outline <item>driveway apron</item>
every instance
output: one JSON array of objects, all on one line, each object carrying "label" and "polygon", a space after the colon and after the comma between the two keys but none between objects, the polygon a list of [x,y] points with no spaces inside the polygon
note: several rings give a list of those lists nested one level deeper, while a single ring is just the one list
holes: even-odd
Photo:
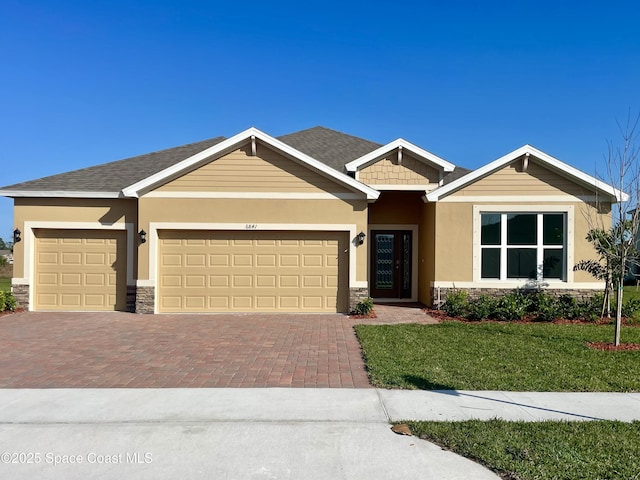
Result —
[{"label": "driveway apron", "polygon": [[353,330],[354,320],[344,315],[245,314],[241,315],[140,315],[119,312],[97,313],[77,313],[26,312],[0,317],[0,388],[103,388],[268,387],[319,387],[370,388],[358,341]]}]

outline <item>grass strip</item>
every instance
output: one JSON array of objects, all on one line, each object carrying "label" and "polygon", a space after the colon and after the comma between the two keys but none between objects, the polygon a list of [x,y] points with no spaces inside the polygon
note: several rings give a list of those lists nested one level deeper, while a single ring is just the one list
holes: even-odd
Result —
[{"label": "grass strip", "polygon": [[[613,341],[613,326],[607,325],[513,323],[481,323],[445,322],[437,325],[356,325],[356,332],[361,344],[371,381],[376,386],[386,388],[525,391],[598,391],[621,392],[640,391],[640,351],[607,352],[589,348],[586,342]],[[640,343],[640,327],[624,327],[622,333],[623,342]]]},{"label": "grass strip", "polygon": [[626,423],[611,421],[567,422],[509,422],[501,420],[482,421],[472,420],[463,422],[407,422],[414,435],[478,462],[496,472],[503,478],[512,480],[555,479],[640,479],[640,422]]}]

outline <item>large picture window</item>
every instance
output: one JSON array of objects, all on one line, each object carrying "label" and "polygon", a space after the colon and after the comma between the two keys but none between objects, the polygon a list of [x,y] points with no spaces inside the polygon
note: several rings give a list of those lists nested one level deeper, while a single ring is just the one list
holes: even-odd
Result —
[{"label": "large picture window", "polygon": [[539,280],[548,279],[565,280],[566,262],[566,213],[494,213],[481,213],[481,279],[528,279]]}]

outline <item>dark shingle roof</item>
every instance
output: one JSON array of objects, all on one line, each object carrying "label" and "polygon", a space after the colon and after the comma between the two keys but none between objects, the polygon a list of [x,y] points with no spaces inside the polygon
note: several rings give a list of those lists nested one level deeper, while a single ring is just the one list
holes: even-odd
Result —
[{"label": "dark shingle roof", "polygon": [[445,176],[443,180],[443,184],[445,185],[472,172],[472,170],[462,167],[456,166],[454,172],[445,173]]},{"label": "dark shingle roof", "polygon": [[348,163],[382,146],[380,144],[323,127],[319,126],[278,137],[279,140],[345,174],[344,166]]},{"label": "dark shingle roof", "polygon": [[[223,141],[225,137],[214,138],[108,163],[7,186],[0,189],[5,191],[42,192],[94,192],[115,193]],[[278,137],[279,140],[344,174],[346,164],[382,146],[374,142],[323,127],[319,126]],[[457,167],[456,170],[445,177],[447,183],[470,171]]]},{"label": "dark shingle roof", "polygon": [[36,191],[67,191],[90,192],[118,192],[124,188],[148,177],[174,164],[223,141],[225,137],[217,137],[211,139],[146,154],[121,160],[29,181],[1,188],[5,190]]}]

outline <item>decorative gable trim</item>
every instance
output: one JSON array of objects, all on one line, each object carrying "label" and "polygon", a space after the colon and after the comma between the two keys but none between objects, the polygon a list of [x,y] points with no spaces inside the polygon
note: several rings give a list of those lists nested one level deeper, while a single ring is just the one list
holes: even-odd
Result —
[{"label": "decorative gable trim", "polygon": [[436,202],[441,200],[449,194],[458,190],[510,164],[521,157],[525,157],[523,161],[528,164],[530,155],[544,165],[575,181],[585,184],[611,197],[612,201],[617,202],[628,200],[629,196],[625,193],[567,164],[529,145],[525,145],[502,157],[446,185],[426,194],[425,199],[429,202]]},{"label": "decorative gable trim", "polygon": [[399,138],[345,165],[348,172],[355,172],[364,168],[387,156],[390,153],[397,149],[401,152],[404,149],[419,159],[427,163],[435,166],[439,169],[449,173],[455,169],[455,165],[401,138]]},{"label": "decorative gable trim", "polygon": [[124,196],[137,198],[156,187],[180,176],[184,173],[210,161],[214,157],[219,157],[232,151],[248,141],[254,142],[258,140],[266,145],[283,153],[294,160],[299,162],[349,188],[364,195],[369,200],[374,200],[378,198],[379,192],[334,169],[274,138],[253,127],[244,131],[209,148],[123,189],[122,192]]}]

